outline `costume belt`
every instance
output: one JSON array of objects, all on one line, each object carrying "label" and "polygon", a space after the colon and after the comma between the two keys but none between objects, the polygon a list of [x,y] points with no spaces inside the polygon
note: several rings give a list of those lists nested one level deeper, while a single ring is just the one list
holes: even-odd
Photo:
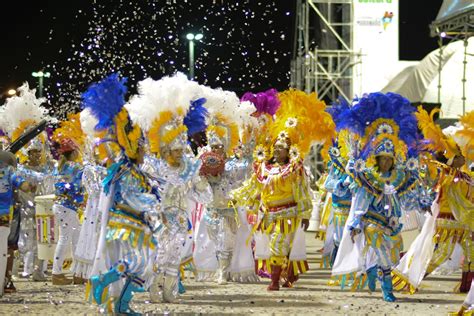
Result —
[{"label": "costume belt", "polygon": [[369,222],[374,222],[377,224],[382,225],[386,227],[389,225],[388,219],[384,216],[380,214],[373,212],[368,211],[364,216],[363,219]]},{"label": "costume belt", "polygon": [[270,207],[266,208],[266,211],[271,213],[272,212],[277,212],[286,209],[294,207],[298,206],[296,205],[298,204],[294,202],[274,207]]},{"label": "costume belt", "polygon": [[139,211],[127,205],[118,203],[115,205],[115,209],[117,209],[141,219],[142,217],[142,212]]}]

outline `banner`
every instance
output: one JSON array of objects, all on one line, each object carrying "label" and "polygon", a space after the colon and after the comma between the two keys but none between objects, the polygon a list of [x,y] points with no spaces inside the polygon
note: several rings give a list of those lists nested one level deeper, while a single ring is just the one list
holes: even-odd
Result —
[{"label": "banner", "polygon": [[381,90],[388,82],[393,71],[397,67],[399,59],[399,0],[354,0],[353,39],[353,48],[355,52],[361,54],[361,63],[355,66],[353,79],[353,88],[354,96],[360,96],[364,93],[372,92]]}]

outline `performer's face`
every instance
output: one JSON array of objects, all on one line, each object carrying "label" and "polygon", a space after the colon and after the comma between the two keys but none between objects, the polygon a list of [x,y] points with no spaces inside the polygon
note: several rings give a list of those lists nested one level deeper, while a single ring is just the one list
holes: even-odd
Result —
[{"label": "performer's face", "polygon": [[182,158],[183,154],[183,149],[172,149],[170,152],[170,156],[172,160],[172,161],[176,162],[180,162]]},{"label": "performer's face", "polygon": [[221,144],[214,144],[216,145],[211,145],[211,150],[212,152],[221,156],[224,156],[224,146]]},{"label": "performer's face", "polygon": [[28,151],[28,164],[31,166],[37,166],[40,164],[41,156],[41,151],[36,149],[33,149]]},{"label": "performer's face", "polygon": [[287,147],[286,147],[282,144],[277,143],[274,146],[273,154],[276,161],[276,162],[281,163],[283,163],[287,161],[289,157],[289,151]]},{"label": "performer's face", "polygon": [[391,170],[393,166],[393,158],[389,156],[377,156],[376,158],[378,167],[380,172],[385,173]]}]

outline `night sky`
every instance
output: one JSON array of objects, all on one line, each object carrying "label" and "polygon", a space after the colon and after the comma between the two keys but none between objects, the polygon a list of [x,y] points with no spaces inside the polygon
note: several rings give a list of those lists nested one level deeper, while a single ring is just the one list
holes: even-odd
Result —
[{"label": "night sky", "polygon": [[[204,33],[204,39],[196,45],[196,80],[207,85],[235,91],[240,95],[245,91],[266,89],[272,87],[282,90],[288,87],[290,63],[293,45],[295,3],[289,0],[243,0],[239,1],[219,0],[153,0],[92,0],[70,1],[50,0],[34,1],[2,2],[2,57],[0,61],[0,94],[19,85],[27,79],[33,88],[37,83],[30,73],[43,68],[52,73],[52,77],[45,80],[46,94],[52,107],[61,114],[78,106],[79,95],[91,82],[99,80],[112,71],[118,71],[129,79],[129,85],[133,93],[136,82],[148,76],[158,79],[177,70],[187,72],[188,54],[186,34],[191,31]],[[418,60],[436,47],[436,40],[429,37],[429,23],[435,18],[442,0],[429,1],[429,7],[414,7],[414,1],[400,0],[400,58],[406,60]]]}]

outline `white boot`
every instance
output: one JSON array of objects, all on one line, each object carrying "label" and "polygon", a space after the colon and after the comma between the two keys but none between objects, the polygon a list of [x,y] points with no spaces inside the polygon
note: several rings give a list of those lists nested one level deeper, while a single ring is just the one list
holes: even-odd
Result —
[{"label": "white boot", "polygon": [[163,301],[166,302],[172,303],[173,302],[177,299],[177,291],[178,293],[177,284],[178,278],[176,275],[175,277],[171,276],[167,276],[164,278],[163,293]]},{"label": "white boot", "polygon": [[164,279],[163,274],[158,274],[160,275],[155,275],[155,276],[149,289],[151,303],[162,303],[163,301],[163,283]]},{"label": "white boot", "polygon": [[230,265],[230,260],[228,259],[220,259],[219,262],[219,267],[218,271],[217,282],[219,285],[223,285],[227,284],[228,277]]}]

